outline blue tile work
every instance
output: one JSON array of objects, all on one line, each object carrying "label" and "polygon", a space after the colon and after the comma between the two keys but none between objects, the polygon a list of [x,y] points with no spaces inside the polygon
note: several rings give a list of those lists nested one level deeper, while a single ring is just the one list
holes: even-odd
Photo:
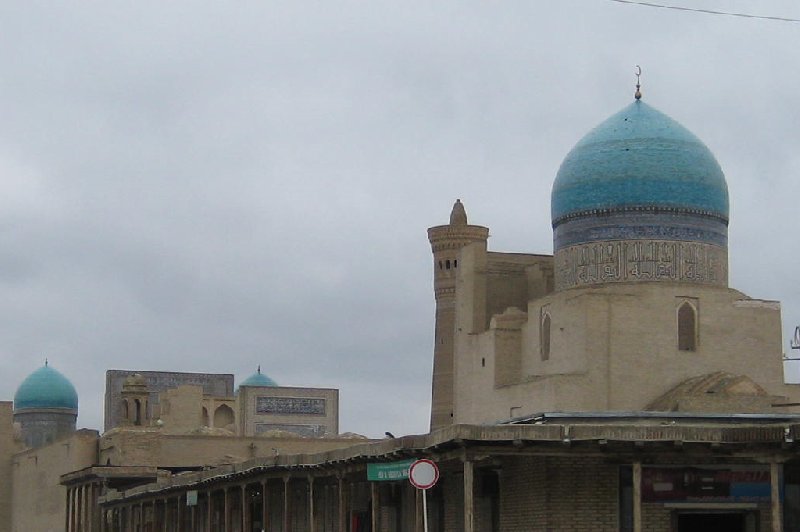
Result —
[{"label": "blue tile work", "polygon": [[729,210],[727,185],[722,170],[711,152],[696,136],[672,119],[641,101],[636,101],[602,123],[587,134],[569,153],[560,167],[552,189],[551,211],[554,228],[571,218],[624,211],[649,210],[696,214],[719,218],[722,222],[727,223]]},{"label": "blue tile work", "polygon": [[727,249],[727,224],[719,218],[697,214],[678,212],[661,212],[629,211],[567,219],[555,228],[553,234],[555,251],[569,246],[584,243],[619,240],[632,240],[649,239],[708,243]]},{"label": "blue tile work", "polygon": [[56,408],[78,410],[78,397],[75,389],[71,382],[61,373],[46,364],[32,373],[21,383],[14,396],[14,412],[29,409]]},{"label": "blue tile work", "polygon": [[727,249],[706,243],[653,240],[606,241],[569,246],[557,251],[554,256],[555,290],[563,290],[576,287],[622,282],[674,282],[721,286],[727,286]]}]

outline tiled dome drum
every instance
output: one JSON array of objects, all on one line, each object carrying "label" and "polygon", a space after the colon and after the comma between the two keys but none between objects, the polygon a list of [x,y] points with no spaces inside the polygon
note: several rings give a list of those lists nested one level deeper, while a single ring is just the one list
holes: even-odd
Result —
[{"label": "tiled dome drum", "polygon": [[672,119],[641,101],[637,100],[589,132],[570,152],[562,163],[553,186],[551,205],[556,265],[556,284],[559,289],[591,284],[626,281],[675,281],[727,285],[727,255],[728,195],[724,174],[710,150],[692,133]]}]

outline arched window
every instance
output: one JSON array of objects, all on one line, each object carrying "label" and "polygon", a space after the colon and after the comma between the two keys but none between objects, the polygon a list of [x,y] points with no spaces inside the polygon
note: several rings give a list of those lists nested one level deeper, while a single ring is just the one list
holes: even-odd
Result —
[{"label": "arched window", "polygon": [[134,425],[142,425],[142,407],[141,403],[139,399],[134,399],[135,408],[134,421]]},{"label": "arched window", "polygon": [[689,302],[685,302],[679,306],[677,317],[678,341],[678,349],[682,351],[695,351],[697,346],[697,317],[695,308]]},{"label": "arched window", "polygon": [[214,427],[221,428],[225,428],[229,425],[234,424],[234,413],[232,409],[227,405],[223,404],[216,409],[214,413]]},{"label": "arched window", "polygon": [[550,345],[551,319],[549,314],[545,314],[541,323],[540,342],[541,361],[547,361],[550,357]]},{"label": "arched window", "polygon": [[449,259],[448,258],[445,262],[445,267],[448,271],[451,267],[451,263]]},{"label": "arched window", "polygon": [[202,422],[203,426],[209,427],[210,425],[209,414],[207,409],[204,405],[204,407],[202,407]]}]

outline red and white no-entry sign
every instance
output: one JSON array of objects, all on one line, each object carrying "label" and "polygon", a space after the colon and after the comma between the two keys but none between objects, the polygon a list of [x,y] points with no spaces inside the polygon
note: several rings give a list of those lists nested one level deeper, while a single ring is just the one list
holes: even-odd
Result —
[{"label": "red and white no-entry sign", "polygon": [[437,482],[439,478],[439,470],[436,464],[432,461],[428,459],[419,459],[411,464],[409,471],[409,479],[412,485],[419,489],[424,490],[432,488]]}]

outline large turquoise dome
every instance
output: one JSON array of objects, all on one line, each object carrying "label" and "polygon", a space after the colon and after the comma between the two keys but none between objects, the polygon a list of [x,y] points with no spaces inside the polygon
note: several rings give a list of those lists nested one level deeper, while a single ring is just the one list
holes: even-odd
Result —
[{"label": "large turquoise dome", "polygon": [[14,397],[14,412],[29,409],[48,409],[52,408],[78,410],[78,396],[72,383],[62,374],[46,364],[32,373],[21,383]]},{"label": "large turquoise dome", "polygon": [[638,99],[600,124],[580,140],[565,158],[559,170],[552,189],[551,215],[554,228],[570,218],[596,214],[637,211],[693,213],[717,218],[727,224],[729,211],[727,184],[720,166],[711,152],[696,136],[674,120]]}]

